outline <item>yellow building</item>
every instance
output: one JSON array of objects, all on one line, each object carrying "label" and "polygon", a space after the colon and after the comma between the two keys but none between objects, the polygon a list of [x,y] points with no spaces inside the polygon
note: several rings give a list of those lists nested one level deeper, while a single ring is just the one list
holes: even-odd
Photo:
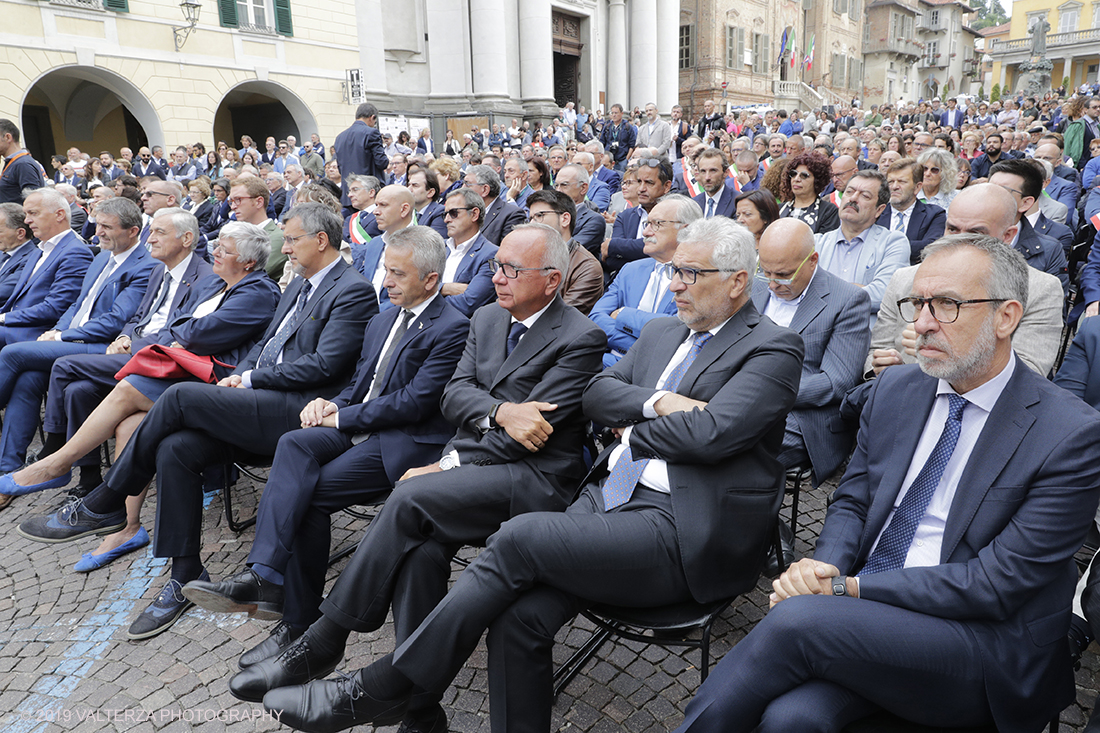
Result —
[{"label": "yellow building", "polygon": [[1052,85],[1057,88],[1067,76],[1071,87],[1096,83],[1100,57],[1100,0],[1091,0],[1015,0],[1012,5],[1008,40],[994,40],[989,52],[993,60],[992,81],[1005,89],[1016,90],[1019,79],[1018,64],[1030,60],[1032,39],[1030,32],[1034,23],[1044,19],[1050,26],[1046,40],[1046,57],[1052,61],[1054,67],[1051,73]]}]

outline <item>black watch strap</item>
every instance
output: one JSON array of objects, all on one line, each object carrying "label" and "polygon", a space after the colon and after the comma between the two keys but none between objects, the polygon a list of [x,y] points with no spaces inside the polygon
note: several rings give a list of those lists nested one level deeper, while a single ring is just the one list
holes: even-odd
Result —
[{"label": "black watch strap", "polygon": [[488,421],[490,428],[497,428],[496,416],[500,406],[504,403],[500,402],[496,402],[492,407],[488,414]]},{"label": "black watch strap", "polygon": [[832,592],[834,596],[848,596],[846,584],[847,576],[840,575],[833,578],[832,583]]}]

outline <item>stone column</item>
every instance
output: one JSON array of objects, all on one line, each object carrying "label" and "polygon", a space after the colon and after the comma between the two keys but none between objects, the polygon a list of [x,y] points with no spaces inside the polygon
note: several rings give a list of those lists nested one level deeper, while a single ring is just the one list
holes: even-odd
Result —
[{"label": "stone column", "polygon": [[657,0],[657,14],[656,18],[657,34],[656,55],[657,67],[656,90],[656,104],[661,114],[669,115],[673,106],[679,103],[679,72],[678,68],[679,50],[679,19],[680,5],[678,0]]},{"label": "stone column", "polygon": [[505,0],[469,0],[470,14],[471,57],[474,94],[476,98],[476,106],[479,111],[504,111],[509,114],[518,112],[517,106],[512,103],[508,95],[508,81],[505,72],[509,65],[503,40],[506,36]]},{"label": "stone column", "polygon": [[610,110],[611,105],[618,103],[626,107],[628,103],[628,91],[625,0],[610,0],[609,5],[607,32],[608,41],[607,86],[607,97],[604,111]]},{"label": "stone column", "polygon": [[385,35],[382,23],[376,21],[383,16],[383,4],[381,0],[361,0],[360,10],[356,14],[356,25],[359,42],[359,64],[363,72],[365,90],[369,101],[383,108],[393,103],[388,93],[386,74],[385,51]]},{"label": "stone column", "polygon": [[466,15],[464,11],[462,0],[432,0],[430,10],[427,14],[428,33],[430,40],[428,46],[431,92],[426,106],[441,111],[465,111],[469,109],[469,100],[467,96],[470,92],[467,73],[467,50],[465,44]]},{"label": "stone column", "polygon": [[554,100],[554,83],[550,0],[519,0],[520,67],[522,96],[527,116],[548,119],[558,116],[559,110]]},{"label": "stone column", "polygon": [[641,107],[648,102],[656,102],[658,61],[657,54],[658,47],[657,4],[658,0],[631,0],[630,41],[629,99],[623,104],[628,112],[635,106]]}]

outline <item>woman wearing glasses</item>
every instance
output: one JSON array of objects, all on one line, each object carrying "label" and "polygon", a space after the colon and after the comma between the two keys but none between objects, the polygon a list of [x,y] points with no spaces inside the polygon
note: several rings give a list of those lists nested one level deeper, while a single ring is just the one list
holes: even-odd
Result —
[{"label": "woman wearing glasses", "polygon": [[779,212],[780,217],[794,217],[804,222],[817,234],[836,230],[840,225],[839,213],[835,204],[819,196],[829,183],[831,175],[831,165],[824,155],[814,152],[805,152],[788,161],[787,170],[788,174],[781,181],[783,205]]},{"label": "woman wearing glasses", "polygon": [[957,174],[958,170],[956,159],[949,151],[939,148],[928,148],[918,156],[917,160],[924,170],[924,176],[921,190],[918,194],[918,198],[927,203],[939,206],[946,210],[955,195],[958,182]]}]

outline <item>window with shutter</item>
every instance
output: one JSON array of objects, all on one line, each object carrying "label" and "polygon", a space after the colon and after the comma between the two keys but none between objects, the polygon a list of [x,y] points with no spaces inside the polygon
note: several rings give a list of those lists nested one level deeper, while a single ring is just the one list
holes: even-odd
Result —
[{"label": "window with shutter", "polygon": [[128,12],[128,0],[103,0],[103,4],[106,9],[118,12]]},{"label": "window with shutter", "polygon": [[679,35],[679,46],[678,67],[680,70],[691,69],[695,64],[695,55],[694,26],[690,25],[681,25]]},{"label": "window with shutter", "polygon": [[842,13],[844,9],[845,0],[833,0],[833,12],[838,13]]},{"label": "window with shutter", "polygon": [[737,28],[730,26],[726,26],[726,68],[736,68]]},{"label": "window with shutter", "polygon": [[762,48],[761,73],[766,73],[771,69],[770,44],[770,36],[767,34],[762,34]]},{"label": "window with shutter", "polygon": [[236,0],[218,0],[219,21],[222,27],[226,27],[235,28],[239,26],[237,10]]},{"label": "window with shutter", "polygon": [[293,26],[290,5],[290,0],[274,0],[274,16],[276,32],[283,36],[293,37]]},{"label": "window with shutter", "polygon": [[744,28],[737,28],[737,36],[736,67],[742,70],[745,64],[744,60],[745,54],[745,32]]}]

